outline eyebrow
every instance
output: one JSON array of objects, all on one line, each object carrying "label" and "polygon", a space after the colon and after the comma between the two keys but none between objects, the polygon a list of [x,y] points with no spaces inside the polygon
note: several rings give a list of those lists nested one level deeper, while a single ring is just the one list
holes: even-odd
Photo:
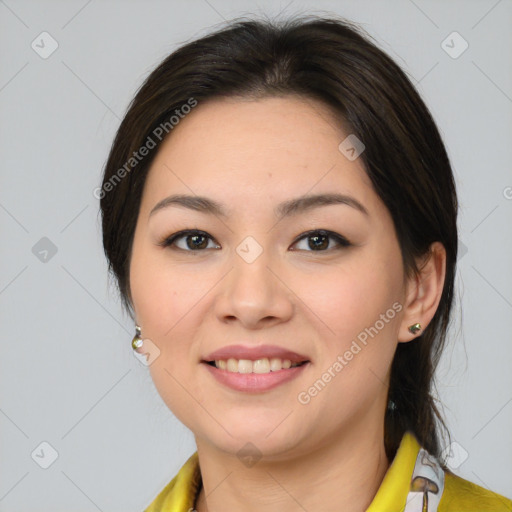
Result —
[{"label": "eyebrow", "polygon": [[[348,205],[368,216],[369,214],[366,208],[354,197],[342,194],[329,193],[325,194],[308,195],[281,202],[274,210],[276,217],[286,217],[306,212],[318,207],[336,204]],[[203,213],[212,214],[224,218],[229,218],[230,213],[223,205],[212,199],[202,196],[178,195],[171,195],[158,202],[151,211],[149,217],[158,211],[173,206],[183,207]]]}]

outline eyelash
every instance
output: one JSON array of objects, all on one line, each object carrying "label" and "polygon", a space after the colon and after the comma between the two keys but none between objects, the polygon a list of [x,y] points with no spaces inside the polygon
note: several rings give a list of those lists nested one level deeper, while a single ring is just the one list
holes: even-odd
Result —
[{"label": "eyelash", "polygon": [[[336,233],[327,230],[319,229],[308,231],[302,234],[291,244],[294,245],[303,240],[314,235],[326,236],[327,237],[335,240],[338,244],[338,246],[333,248],[317,251],[311,250],[306,250],[306,252],[328,252],[333,250],[337,250],[348,247],[352,245],[346,238]],[[165,248],[169,247],[174,250],[178,250],[186,252],[200,252],[207,249],[190,250],[192,249],[184,249],[177,247],[172,247],[177,240],[193,235],[201,235],[213,241],[215,240],[207,233],[203,231],[194,229],[186,229],[188,230],[183,230],[163,239],[157,244]]]}]

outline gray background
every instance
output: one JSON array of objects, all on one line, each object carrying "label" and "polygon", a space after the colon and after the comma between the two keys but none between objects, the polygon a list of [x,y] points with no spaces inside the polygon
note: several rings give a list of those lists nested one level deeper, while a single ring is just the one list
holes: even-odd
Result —
[{"label": "gray background", "polygon": [[[0,304],[2,340],[0,426],[1,430],[0,511],[141,511],[172,477],[195,448],[192,434],[174,418],[155,391],[148,370],[131,354],[132,323],[123,313],[114,288],[109,282],[100,240],[98,202],[93,195],[120,119],[139,84],[162,58],[182,43],[203,35],[225,20],[244,14],[338,13],[362,24],[406,70],[419,88],[440,127],[453,162],[461,204],[460,223],[461,254],[458,270],[455,321],[439,375],[439,393],[454,440],[458,443],[450,457],[458,475],[512,497],[512,239],[512,143],[512,1],[454,1],[252,1],[204,0],[180,1],[0,1],[1,76],[0,81],[1,145],[0,223],[1,227]],[[30,45],[45,30],[59,43],[56,51],[44,60]],[[447,54],[441,43],[456,30],[470,45],[457,59]],[[47,470],[39,466],[52,455],[44,440],[58,452],[58,457]],[[452,54],[462,49],[462,40],[448,39]]]}]

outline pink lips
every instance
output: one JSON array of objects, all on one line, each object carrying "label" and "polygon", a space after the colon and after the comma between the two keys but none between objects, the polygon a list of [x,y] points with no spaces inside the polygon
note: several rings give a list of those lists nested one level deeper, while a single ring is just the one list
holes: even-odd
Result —
[{"label": "pink lips", "polygon": [[[281,347],[269,345],[252,346],[236,345],[230,345],[217,350],[211,353],[203,359],[204,366],[218,382],[236,391],[251,392],[262,392],[270,390],[299,376],[309,364],[309,359],[305,356]],[[231,358],[240,359],[256,360],[266,358],[279,358],[283,360],[287,359],[294,363],[306,363],[298,366],[262,374],[252,373],[243,374],[220,369],[206,363],[217,360],[222,360],[226,361]]]},{"label": "pink lips", "polygon": [[232,389],[238,391],[256,393],[268,391],[297,377],[308,367],[310,363],[306,363],[302,365],[264,374],[259,374],[253,373],[243,374],[220,369],[203,362],[202,365],[219,383]]},{"label": "pink lips", "polygon": [[231,345],[219,349],[211,353],[202,360],[209,362],[217,360],[226,360],[233,358],[238,360],[242,359],[255,360],[265,358],[274,358],[287,359],[294,363],[300,363],[308,360],[308,357],[280,347],[271,345],[262,345],[253,347],[241,345]]}]

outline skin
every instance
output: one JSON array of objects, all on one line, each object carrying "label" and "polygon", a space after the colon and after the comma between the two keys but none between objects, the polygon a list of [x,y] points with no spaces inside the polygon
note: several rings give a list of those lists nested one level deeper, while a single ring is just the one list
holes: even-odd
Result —
[{"label": "skin", "polygon": [[[323,104],[299,96],[258,100],[222,99],[200,104],[177,125],[158,151],[146,182],[134,238],[130,269],[131,295],[138,325],[161,352],[149,367],[156,388],[171,411],[195,434],[203,484],[196,507],[198,511],[364,510],[370,504],[388,468],[383,439],[389,372],[397,343],[415,340],[407,327],[418,322],[425,328],[435,313],[443,289],[446,256],[443,246],[436,241],[420,275],[406,280],[391,215],[372,187],[359,158],[350,162],[337,148],[347,134]],[[299,377],[269,391],[251,395],[221,386],[209,373],[200,359],[218,348],[241,342],[252,345],[275,344],[309,356],[310,363]],[[403,307],[308,404],[299,403],[297,394],[308,389],[348,349],[361,331],[373,325],[397,300]],[[365,206],[368,216],[349,205],[326,205],[281,220],[272,211],[279,202],[305,195],[331,192],[349,194]],[[232,211],[228,219],[172,205],[149,216],[151,209],[165,197],[177,193],[211,197]],[[200,229],[212,237],[199,240],[205,248],[192,250],[185,237],[176,242],[183,249],[158,246],[158,242],[183,229]],[[335,239],[330,239],[328,248],[319,249],[298,236],[312,229],[325,229],[346,237],[353,245],[339,248]],[[264,249],[252,264],[241,258],[235,248],[249,235]],[[246,467],[236,454],[248,441],[255,445],[262,457],[253,467]]]}]

